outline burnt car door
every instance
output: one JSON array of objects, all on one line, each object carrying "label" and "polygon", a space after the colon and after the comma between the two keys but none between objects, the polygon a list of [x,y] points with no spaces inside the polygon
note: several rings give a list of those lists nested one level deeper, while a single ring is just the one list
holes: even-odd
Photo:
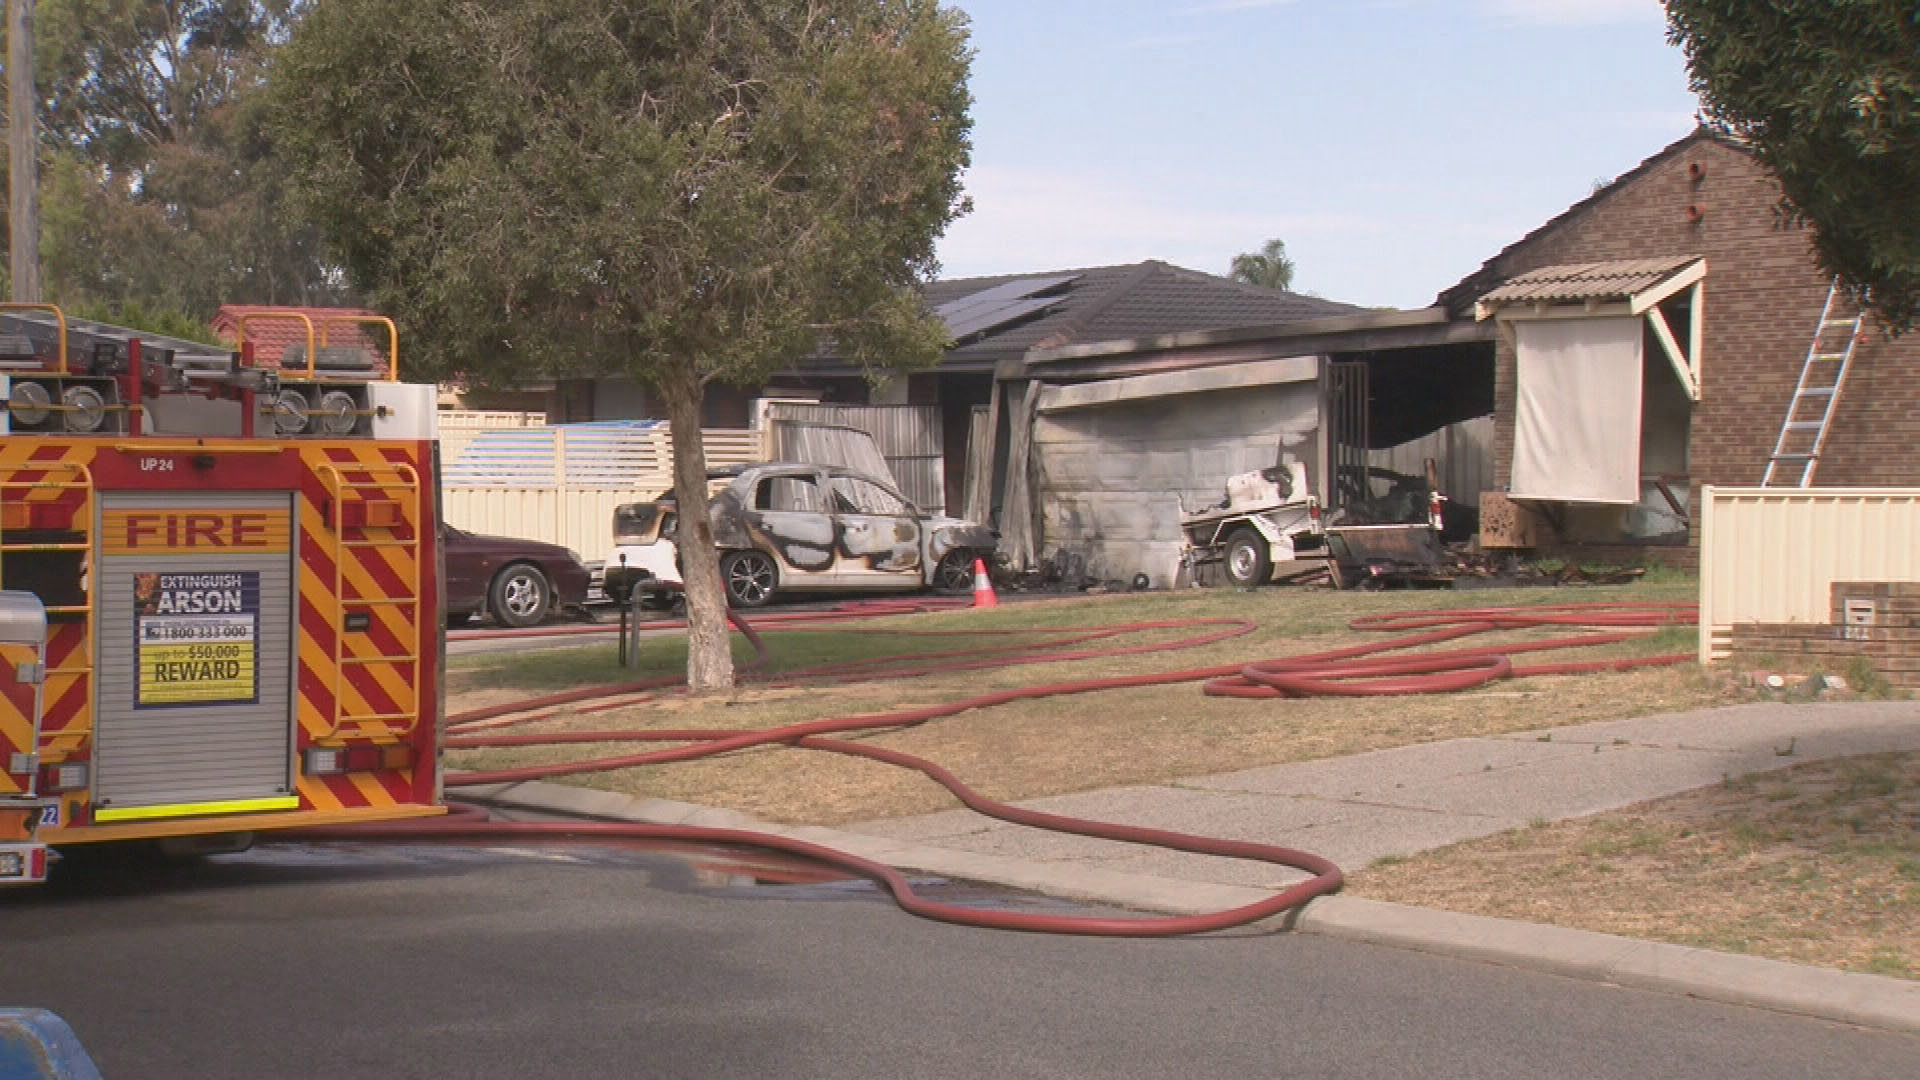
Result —
[{"label": "burnt car door", "polygon": [[842,554],[841,569],[842,582],[848,585],[912,588],[923,583],[923,552],[922,525],[912,505],[898,494],[869,478],[837,473],[830,478],[831,500],[837,539]]},{"label": "burnt car door", "polygon": [[784,584],[821,585],[837,583],[834,522],[827,511],[827,491],[822,474],[811,470],[782,470],[762,477],[756,482],[750,514],[752,532],[780,564],[780,577]]}]

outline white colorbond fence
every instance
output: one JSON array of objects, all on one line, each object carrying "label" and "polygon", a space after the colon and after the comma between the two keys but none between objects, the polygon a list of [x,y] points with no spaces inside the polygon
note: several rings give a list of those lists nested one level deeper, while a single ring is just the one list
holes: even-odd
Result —
[{"label": "white colorbond fence", "polygon": [[617,505],[650,500],[664,492],[664,488],[606,489],[581,489],[547,485],[523,487],[448,487],[444,489],[444,516],[448,523],[471,532],[500,535],[558,544],[575,550],[590,567],[604,562],[612,548],[612,513]]},{"label": "white colorbond fence", "polygon": [[442,462],[452,462],[482,431],[536,427],[546,424],[546,414],[536,412],[480,411],[441,409],[438,414],[437,421]]},{"label": "white colorbond fence", "polygon": [[[598,429],[584,433],[567,425],[502,432],[496,429],[470,443],[463,458],[444,454],[443,515],[448,524],[467,530],[559,544],[574,549],[590,567],[602,564],[612,549],[611,521],[614,508],[624,503],[648,501],[672,489],[672,459],[669,428],[662,423],[642,429],[630,427],[622,439],[607,435],[611,425],[579,425]],[[702,432],[709,469],[752,463],[766,457],[760,431],[723,429]]]},{"label": "white colorbond fence", "polygon": [[1704,663],[1730,655],[1732,627],[1738,623],[1828,623],[1831,619],[1831,585],[1835,582],[1920,582],[1920,489],[1817,488],[1801,489],[1703,487],[1700,560],[1700,660]]}]

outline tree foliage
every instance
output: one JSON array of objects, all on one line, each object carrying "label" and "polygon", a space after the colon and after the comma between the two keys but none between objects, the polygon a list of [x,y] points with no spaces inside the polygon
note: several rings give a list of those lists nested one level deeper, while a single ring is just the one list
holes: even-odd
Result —
[{"label": "tree foliage", "polygon": [[[701,389],[715,379],[750,385],[814,352],[828,336],[840,354],[875,370],[935,362],[945,346],[944,331],[924,310],[915,287],[934,272],[933,240],[963,208],[958,178],[969,151],[966,20],[931,0],[359,0],[331,0],[310,12],[273,66],[276,132],[304,202],[371,303],[408,327],[414,377],[459,374],[486,385],[551,374],[611,372],[642,380],[660,392],[672,421],[680,505],[706,503],[697,418]],[[687,514],[679,532],[695,650],[690,673],[697,688],[730,682],[715,560],[704,515]]]},{"label": "tree foliage", "polygon": [[285,209],[284,181],[264,132],[263,90],[266,61],[304,7],[304,0],[39,0],[36,10],[36,64],[47,156],[43,171],[43,256],[48,295],[59,300],[182,312],[204,320],[223,302],[326,303],[339,301],[338,275],[322,259],[314,232]]},{"label": "tree foliage", "polygon": [[1291,288],[1295,272],[1295,263],[1286,255],[1284,241],[1277,239],[1268,240],[1260,253],[1244,253],[1234,257],[1229,274],[1231,279],[1245,284],[1285,291]]},{"label": "tree foliage", "polygon": [[1686,50],[1694,89],[1700,93],[1712,125],[1747,142],[1779,179],[1789,215],[1813,225],[1817,257],[1893,329],[1910,329],[1920,318],[1920,116],[1920,7],[1906,0],[1667,0],[1669,39]]},{"label": "tree foliage", "polygon": [[188,144],[228,106],[256,85],[267,48],[285,35],[300,6],[295,0],[39,0],[36,6],[36,75],[46,97],[43,124],[58,142],[89,161],[117,172],[144,173],[166,147]]}]

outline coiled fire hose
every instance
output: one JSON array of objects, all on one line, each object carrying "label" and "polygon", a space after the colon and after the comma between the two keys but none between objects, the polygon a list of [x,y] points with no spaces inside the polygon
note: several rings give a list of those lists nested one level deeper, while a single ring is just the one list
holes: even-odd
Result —
[{"label": "coiled fire hose", "polygon": [[[909,754],[834,736],[898,729],[1012,702],[1120,688],[1200,682],[1208,695],[1261,699],[1321,695],[1437,693],[1469,689],[1501,678],[1593,672],[1689,662],[1691,653],[1515,666],[1513,654],[1611,644],[1697,619],[1693,605],[1619,603],[1405,612],[1355,618],[1352,629],[1405,633],[1380,641],[1297,656],[1197,668],[1051,683],[994,692],[942,704],[806,722],[762,730],[615,730],[534,735],[477,734],[486,730],[543,719],[561,712],[588,713],[628,708],[680,687],[684,680],[668,677],[576,690],[450,716],[448,749],[618,742],[673,742],[683,746],[558,764],[450,774],[448,787],[515,782],[681,761],[774,744],[861,757],[919,771],[980,814],[1032,827],[1200,854],[1271,863],[1309,876],[1259,902],[1203,915],[1125,918],[1040,914],[975,908],[923,898],[902,873],[890,866],[808,842],[753,831],[661,824],[495,822],[468,806],[441,819],[298,831],[308,839],[472,842],[501,840],[591,843],[677,841],[763,849],[816,861],[880,884],[909,913],[941,921],[995,929],[1128,937],[1169,936],[1228,929],[1280,914],[1341,887],[1340,868],[1318,855],[1283,847],[1047,814],[985,798],[938,764]],[[1051,635],[1051,641],[882,657],[785,672],[779,683],[846,682],[914,677],[993,667],[1142,654],[1196,647],[1249,633],[1256,625],[1239,619],[1186,619],[1098,627],[1031,628],[1014,631],[884,631],[890,636]],[[1595,631],[1551,639],[1392,656],[1382,655],[1496,631],[1554,626]],[[1130,634],[1171,630],[1192,632],[1176,640],[1129,646],[1073,648]],[[764,663],[769,654],[754,624],[728,613]]]}]

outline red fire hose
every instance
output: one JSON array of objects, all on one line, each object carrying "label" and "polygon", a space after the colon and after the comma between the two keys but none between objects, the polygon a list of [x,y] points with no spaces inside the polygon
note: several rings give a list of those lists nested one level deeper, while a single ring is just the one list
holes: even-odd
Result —
[{"label": "red fire hose", "polygon": [[[609,742],[674,742],[677,747],[560,764],[451,774],[448,787],[502,783],[681,761],[774,743],[861,757],[916,770],[941,784],[976,813],[1027,826],[1188,852],[1265,862],[1304,872],[1310,877],[1256,903],[1206,915],[1127,918],[1063,916],[978,909],[926,899],[894,868],[818,845],[745,830],[624,823],[502,823],[469,809],[440,820],[301,831],[308,838],[466,841],[507,839],[615,843],[649,840],[688,841],[774,850],[831,865],[884,886],[904,910],[927,918],[987,928],[1115,936],[1169,936],[1231,928],[1278,914],[1340,888],[1342,871],[1324,858],[1294,849],[1045,814],[982,797],[940,765],[909,754],[833,736],[896,729],[1010,702],[1120,688],[1200,681],[1209,695],[1251,698],[1451,692],[1506,677],[1613,670],[1690,661],[1691,653],[1515,667],[1511,654],[1617,643],[1664,626],[1692,624],[1696,616],[1691,604],[1579,604],[1540,609],[1476,609],[1395,613],[1355,619],[1353,629],[1412,632],[1378,642],[1294,657],[1028,686],[930,706],[805,722],[764,730],[617,730],[536,735],[473,734],[478,730],[550,717],[569,704],[582,713],[630,707],[683,683],[670,677],[571,691],[450,717],[448,749]],[[892,637],[1016,633],[1050,636],[1045,642],[910,654],[826,665],[780,675],[780,682],[854,681],[922,676],[991,667],[1129,655],[1196,647],[1247,633],[1256,627],[1245,620],[1195,619],[1139,623],[1100,628],[1068,627],[1007,631],[883,631]],[[1554,626],[1601,628],[1603,632],[1526,642],[1393,656],[1379,655],[1489,632]],[[1177,640],[1123,647],[1067,649],[1132,633],[1193,630]],[[764,661],[766,644],[752,625],[729,613]]]}]

